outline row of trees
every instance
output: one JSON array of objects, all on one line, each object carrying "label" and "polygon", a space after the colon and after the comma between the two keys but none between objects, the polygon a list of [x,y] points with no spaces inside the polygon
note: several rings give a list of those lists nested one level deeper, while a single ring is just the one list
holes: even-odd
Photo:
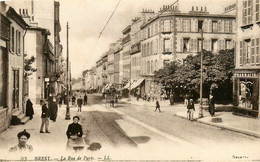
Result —
[{"label": "row of trees", "polygon": [[[217,54],[213,54],[212,52],[206,51],[203,52],[203,98],[208,98],[210,91],[212,91],[215,96],[216,101],[224,103],[232,101],[232,78],[234,66],[234,49],[230,50],[222,50]],[[195,56],[191,55],[187,56],[187,58],[183,60],[183,63],[173,61],[168,64],[164,68],[159,70],[155,72],[155,81],[159,82],[165,87],[169,89],[175,93],[175,97],[182,99],[186,95],[191,95],[194,99],[198,99],[199,95],[200,81],[200,70],[201,56],[199,53]]]}]

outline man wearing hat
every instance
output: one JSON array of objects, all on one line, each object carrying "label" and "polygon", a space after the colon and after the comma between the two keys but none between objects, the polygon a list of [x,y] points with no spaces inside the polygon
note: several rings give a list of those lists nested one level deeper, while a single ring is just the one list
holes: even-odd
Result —
[{"label": "man wearing hat", "polygon": [[25,130],[21,132],[20,131],[17,135],[18,139],[18,145],[15,146],[10,148],[9,152],[18,152],[16,151],[23,152],[31,152],[33,151],[33,147],[30,145],[26,144],[29,138],[30,138],[30,134]]},{"label": "man wearing hat", "polygon": [[44,133],[43,131],[44,125],[45,127],[45,133],[50,133],[48,129],[49,129],[49,110],[47,106],[46,105],[44,100],[40,100],[40,104],[42,107],[42,115],[41,113],[42,122],[40,130],[40,133]]}]

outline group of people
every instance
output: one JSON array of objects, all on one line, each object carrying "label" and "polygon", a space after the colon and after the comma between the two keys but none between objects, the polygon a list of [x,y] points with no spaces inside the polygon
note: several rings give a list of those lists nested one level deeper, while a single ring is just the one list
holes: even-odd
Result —
[{"label": "group of people", "polygon": [[[82,110],[82,105],[84,105],[82,104],[87,105],[88,98],[86,94],[85,93],[83,100],[81,96],[77,99],[78,112],[81,112]],[[72,105],[75,105],[76,104],[75,100],[76,102],[76,98],[73,94],[72,99]]]},{"label": "group of people", "polygon": [[[67,144],[67,149],[74,149],[74,147],[76,147],[82,144],[83,144],[83,137],[82,139],[83,132],[81,124],[79,124],[79,122],[80,118],[78,116],[74,116],[73,119],[73,123],[69,124],[66,133],[68,139]],[[17,152],[24,153],[28,153],[33,151],[33,147],[32,145],[28,145],[27,142],[31,136],[30,133],[25,130],[23,130],[17,134],[18,142],[18,144],[10,148],[9,151],[10,152],[19,153]],[[45,109],[47,108],[46,104],[42,103],[43,104],[43,108]],[[47,116],[46,110],[43,115],[44,116]],[[47,131],[46,131],[45,133],[51,133]],[[46,117],[42,117],[44,118]]]}]

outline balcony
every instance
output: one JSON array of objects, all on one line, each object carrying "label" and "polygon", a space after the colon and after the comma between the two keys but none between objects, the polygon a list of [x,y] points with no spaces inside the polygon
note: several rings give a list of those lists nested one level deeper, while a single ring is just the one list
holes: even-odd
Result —
[{"label": "balcony", "polygon": [[163,52],[161,53],[164,54],[171,54],[172,52],[170,48],[165,48]]},{"label": "balcony", "polygon": [[130,41],[130,34],[127,35],[127,36],[122,39],[122,44],[125,44]]},{"label": "balcony", "polygon": [[141,51],[140,46],[140,42],[135,44],[131,47],[131,52],[129,53],[133,54]]}]

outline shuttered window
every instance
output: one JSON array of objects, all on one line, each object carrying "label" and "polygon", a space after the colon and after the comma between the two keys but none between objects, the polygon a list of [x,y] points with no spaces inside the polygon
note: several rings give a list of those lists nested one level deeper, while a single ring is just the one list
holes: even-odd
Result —
[{"label": "shuttered window", "polygon": [[243,3],[243,25],[247,25],[252,23],[252,11],[253,9],[252,4],[252,0],[244,0]]}]

